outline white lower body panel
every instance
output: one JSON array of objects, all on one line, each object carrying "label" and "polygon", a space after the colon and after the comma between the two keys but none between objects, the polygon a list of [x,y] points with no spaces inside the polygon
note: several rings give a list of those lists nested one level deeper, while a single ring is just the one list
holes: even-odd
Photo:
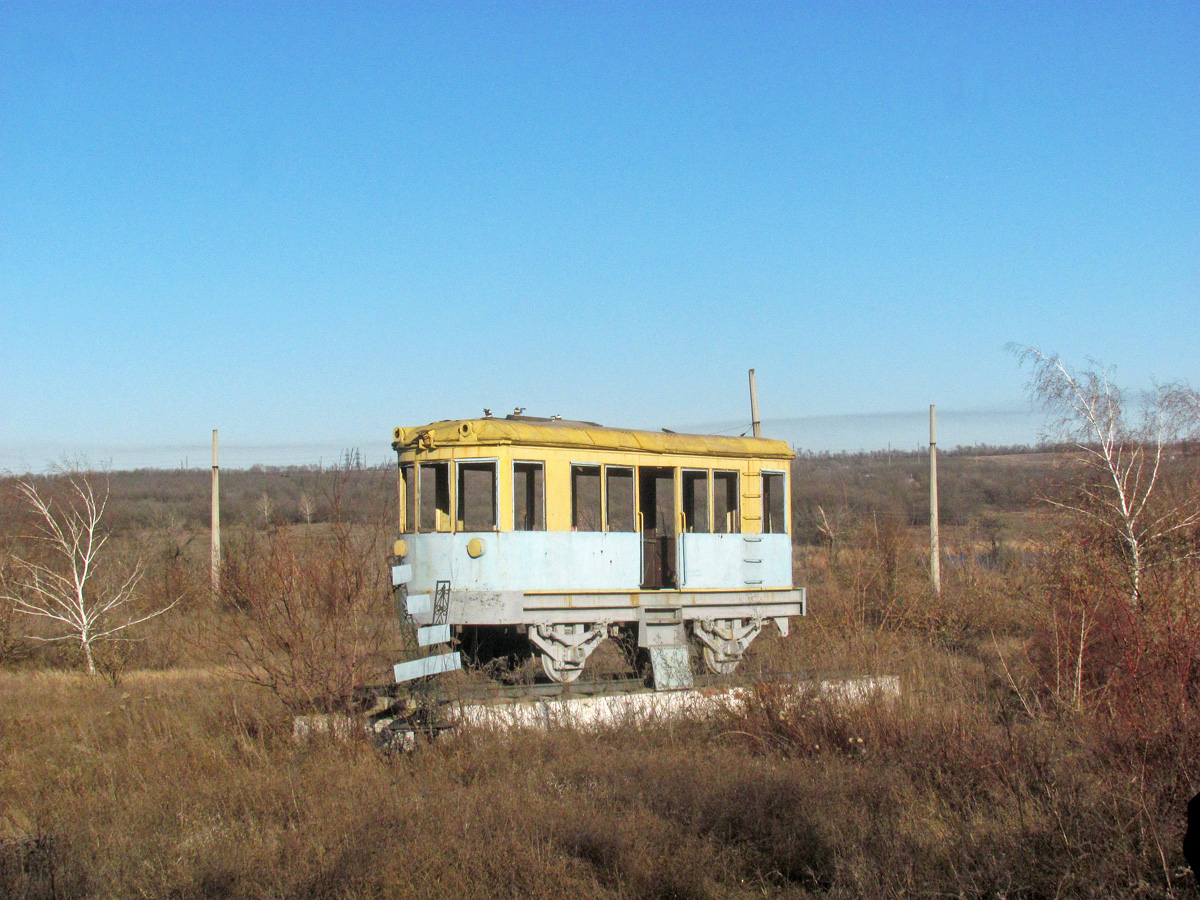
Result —
[{"label": "white lower body panel", "polygon": [[517,591],[451,591],[448,621],[455,625],[521,625],[558,623],[635,622],[641,620],[643,609],[679,609],[680,619],[781,618],[806,615],[805,588],[791,589],[693,592],[685,591],[637,591],[626,593],[525,593]]}]

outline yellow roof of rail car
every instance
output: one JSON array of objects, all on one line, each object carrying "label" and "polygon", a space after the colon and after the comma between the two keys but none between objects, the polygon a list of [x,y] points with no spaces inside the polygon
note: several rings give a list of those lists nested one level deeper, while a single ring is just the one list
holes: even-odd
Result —
[{"label": "yellow roof of rail car", "polygon": [[593,423],[520,417],[516,418],[490,418],[440,421],[424,426],[393,429],[393,448],[398,451],[419,449],[428,450],[446,446],[499,445],[507,444],[567,448],[584,448],[664,454],[791,459],[795,455],[785,442],[771,439],[631,430],[605,427]]}]

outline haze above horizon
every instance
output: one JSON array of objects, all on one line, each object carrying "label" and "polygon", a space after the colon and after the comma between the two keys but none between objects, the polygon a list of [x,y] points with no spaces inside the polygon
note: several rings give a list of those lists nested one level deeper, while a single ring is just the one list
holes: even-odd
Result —
[{"label": "haze above horizon", "polygon": [[920,419],[937,403],[940,446],[1031,443],[1038,435],[1009,342],[1115,366],[1117,381],[1132,390],[1179,378],[1200,386],[1196,323],[1200,300],[1200,4],[1067,4],[603,3],[500,4],[38,3],[14,0],[0,10],[0,471],[38,469],[63,457],[173,467],[202,453],[213,426],[248,465],[328,462],[350,446],[383,460],[391,427],[514,408],[632,427],[719,431],[749,420],[745,370],[756,367],[764,419],[789,443],[812,450],[910,449],[928,438]]}]

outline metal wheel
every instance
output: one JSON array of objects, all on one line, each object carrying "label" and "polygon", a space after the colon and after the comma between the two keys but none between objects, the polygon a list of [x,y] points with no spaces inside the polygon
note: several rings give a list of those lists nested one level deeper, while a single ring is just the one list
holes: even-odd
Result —
[{"label": "metal wheel", "polygon": [[541,659],[543,668],[547,676],[553,681],[557,683],[569,683],[575,681],[579,677],[582,672],[582,668],[573,668],[559,667],[553,658],[548,654],[542,652]]},{"label": "metal wheel", "polygon": [[703,649],[703,658],[708,669],[712,672],[718,675],[732,675],[738,666],[739,660],[735,659],[718,662],[715,652],[710,648],[706,646]]}]

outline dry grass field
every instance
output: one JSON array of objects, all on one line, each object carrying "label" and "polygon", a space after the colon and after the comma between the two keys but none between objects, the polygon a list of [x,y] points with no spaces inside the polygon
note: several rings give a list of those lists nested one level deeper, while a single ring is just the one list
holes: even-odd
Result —
[{"label": "dry grass field", "polygon": [[926,646],[896,639],[871,647],[875,666],[903,674],[903,699],[848,708],[782,690],[762,691],[748,710],[703,721],[578,732],[460,734],[402,753],[381,751],[369,739],[292,741],[290,717],[264,693],[198,670],[131,674],[119,684],[55,672],[5,673],[0,679],[3,820],[0,881],[8,897],[555,897],[618,898],[1005,896],[1196,896],[1180,874],[1181,800],[1194,782],[1198,720],[1146,722],[1147,734],[1132,734],[1080,717],[1029,717],[1006,701],[987,665],[934,653]]},{"label": "dry grass field", "polygon": [[[904,509],[919,473],[842,459],[843,477],[818,468],[825,460],[797,460],[797,480],[835,499],[797,499],[798,520],[820,503],[837,529],[796,546],[797,578],[808,587],[812,614],[785,639],[772,632],[756,644],[745,671],[899,675],[902,696],[849,706],[784,685],[758,687],[747,707],[702,719],[551,732],[461,732],[401,752],[380,748],[365,735],[295,742],[284,695],[233,676],[206,637],[230,623],[204,597],[203,532],[127,523],[121,551],[150,550],[146,591],[179,591],[182,603],[146,627],[136,644],[110,650],[103,676],[85,677],[68,649],[30,643],[25,622],[15,622],[0,679],[0,896],[18,898],[336,898],[1167,897],[1200,897],[1181,855],[1184,805],[1200,786],[1200,723],[1189,619],[1198,586],[1194,560],[1160,566],[1136,624],[1119,621],[1106,545],[1039,512],[1025,487],[984,500],[979,476],[947,526],[948,560],[941,597],[928,590],[923,523]],[[241,551],[303,559],[305,525],[244,524],[261,534]],[[1006,460],[999,468],[1022,473],[1012,484],[1035,484],[1040,460],[1021,466]],[[16,512],[8,508],[6,549],[16,547]],[[387,595],[369,595],[381,622],[388,616]],[[1083,609],[1084,642],[1069,644]]]}]

